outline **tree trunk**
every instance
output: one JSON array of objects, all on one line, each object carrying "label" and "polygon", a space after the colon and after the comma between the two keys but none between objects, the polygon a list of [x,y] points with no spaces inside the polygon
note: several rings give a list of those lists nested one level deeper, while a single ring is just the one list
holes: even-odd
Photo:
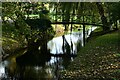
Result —
[{"label": "tree trunk", "polygon": [[107,19],[104,14],[104,10],[100,2],[99,4],[98,1],[96,4],[99,11],[99,15],[100,14],[103,26],[103,31],[109,31],[110,29],[108,24]]}]

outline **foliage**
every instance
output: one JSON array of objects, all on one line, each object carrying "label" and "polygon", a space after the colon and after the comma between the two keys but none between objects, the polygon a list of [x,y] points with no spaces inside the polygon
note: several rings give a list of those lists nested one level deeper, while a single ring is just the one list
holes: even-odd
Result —
[{"label": "foliage", "polygon": [[[3,6],[3,13],[4,13],[2,17],[4,17],[3,20],[6,18],[9,18],[15,21],[16,20],[18,20],[18,23],[22,21],[20,20],[19,22],[19,16],[24,17],[23,15],[25,15],[29,18],[31,14],[39,15],[40,18],[46,18],[53,17],[57,18],[54,20],[60,20],[68,22],[71,21],[83,22],[83,15],[84,17],[84,21],[87,23],[94,23],[98,24],[102,23],[102,19],[102,18],[100,19],[99,11],[100,12],[102,11],[98,9],[97,8],[96,3],[92,3],[88,2],[86,3],[76,2],[78,3],[74,2],[70,3],[72,2],[63,3],[65,2],[54,3],[50,2],[48,3],[44,2],[28,3],[30,2],[21,3],[23,2],[5,3],[4,1]],[[119,18],[119,2],[117,3],[98,3],[102,5],[100,6],[103,7],[103,12],[100,14],[105,14],[105,16],[114,22],[115,20]],[[38,18],[37,16],[35,17],[31,17],[37,19]],[[51,18],[51,21],[53,21],[53,18]],[[108,16],[106,15],[111,14]],[[107,25],[107,23],[104,23],[105,24]],[[47,13],[50,12],[50,14]],[[49,12],[48,10],[49,8]],[[103,22],[106,22],[104,21],[103,21]],[[109,22],[108,20],[107,22]],[[72,7],[69,7],[70,6]],[[103,19],[104,20],[106,19]]]},{"label": "foliage", "polygon": [[[14,24],[7,23],[5,24],[3,24],[2,27],[2,36],[8,38],[15,39],[16,40],[22,44],[24,44],[23,41],[24,43],[25,37],[23,36],[26,34],[28,34],[29,28],[28,30],[24,28],[21,27],[19,30],[14,28],[16,27],[12,25]],[[24,34],[24,35],[23,35],[23,34]],[[21,42],[22,42],[22,43],[21,43]]]},{"label": "foliage", "polygon": [[[3,14],[2,16],[3,22],[2,26],[3,34],[4,37],[11,38],[17,40],[19,44],[22,44],[20,45],[25,46],[28,42],[33,40],[33,41],[38,39],[39,37],[41,40],[44,35],[46,38],[47,39],[45,40],[50,39],[54,36],[55,32],[53,30],[51,25],[50,25],[50,21],[48,17],[47,18],[48,10],[47,12],[45,5],[44,7],[43,3],[34,3],[24,2],[26,3],[22,2],[3,2],[2,8],[3,10]],[[48,21],[46,22],[43,20],[40,21],[35,18],[31,18],[34,20],[37,20],[32,22],[30,21],[28,22],[33,24],[32,28],[26,21],[26,20],[30,20],[30,19],[29,15],[31,14],[37,14],[41,16],[36,18],[40,18],[45,19]],[[35,25],[37,25],[37,28],[35,28]],[[38,28],[38,27],[42,27],[43,28]],[[42,29],[45,28],[44,30]],[[45,35],[43,34],[46,33]],[[49,25],[47,25],[48,23]]]},{"label": "foliage", "polygon": [[[114,3],[110,3],[98,2],[100,3],[90,2],[84,3],[83,1],[82,3],[80,2],[75,3],[77,2],[68,3],[70,2],[65,3],[67,2],[61,2],[57,3],[50,3],[49,5],[54,7],[50,7],[50,9],[53,9],[52,12],[50,10],[52,16],[51,16],[52,18],[54,15],[55,19],[53,18],[53,20],[70,22],[70,21],[79,22],[83,23],[83,16],[84,18],[84,22],[87,23],[103,24],[104,31],[109,30],[110,26],[113,24],[114,24],[115,21],[118,20],[119,16],[119,11],[120,13],[119,8],[120,10],[119,6],[119,2]],[[69,7],[70,6],[72,7]]]},{"label": "foliage", "polygon": [[[3,36],[7,36],[10,38],[10,36],[12,37],[11,38],[16,38],[14,37],[22,35],[25,34],[23,35],[27,34],[28,30],[29,30],[29,26],[26,26],[28,25],[24,22],[23,17],[24,13],[23,15],[21,8],[22,10],[20,3],[16,3],[14,2],[12,3],[8,2],[10,3],[4,2],[2,5],[3,13],[2,17],[3,21],[2,27],[4,28],[2,28],[3,32]],[[8,35],[7,35],[8,33],[12,35]]]},{"label": "foliage", "polygon": [[[19,33],[23,35],[30,34],[30,26],[27,25],[25,19],[26,19],[25,17],[26,13],[27,15],[34,14],[34,11],[37,11],[38,15],[39,14],[44,16],[42,17],[46,19],[48,17],[45,17],[48,12],[46,9],[46,6],[45,8],[43,3],[34,3],[24,2],[26,3],[20,2],[14,2],[10,3],[12,2],[6,3],[8,2],[3,2],[2,8],[3,10],[2,9],[3,13],[2,17],[3,21],[3,31],[8,31],[8,32],[12,30],[14,33],[14,29],[13,31],[14,28],[16,32],[18,30]],[[32,12],[31,9],[32,9],[33,9]],[[14,27],[9,27],[12,26]],[[30,10],[31,12],[30,14]],[[28,15],[27,17],[29,17]],[[34,22],[36,22],[35,20]],[[31,23],[33,23],[32,21]],[[42,24],[41,26],[43,26]]]},{"label": "foliage", "polygon": [[108,3],[108,4],[110,11],[111,15],[110,13],[111,18],[113,21],[120,20],[120,14],[119,16],[120,12],[120,2],[116,2],[118,3]]},{"label": "foliage", "polygon": [[0,37],[0,39],[2,42],[2,46],[5,53],[9,54],[13,53],[16,48],[20,48],[21,46],[19,42],[15,40],[10,38],[2,37],[2,40]]}]

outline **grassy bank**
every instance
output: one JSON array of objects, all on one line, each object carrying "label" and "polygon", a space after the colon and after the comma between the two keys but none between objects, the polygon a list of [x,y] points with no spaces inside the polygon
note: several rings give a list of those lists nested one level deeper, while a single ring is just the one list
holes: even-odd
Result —
[{"label": "grassy bank", "polygon": [[119,80],[120,78],[120,47],[119,43],[120,39],[120,31],[116,31],[118,32],[115,32],[103,35],[99,37],[98,37],[92,41],[91,41],[83,48],[82,48],[78,54],[78,55],[75,59],[70,65],[67,70],[62,71],[61,74],[62,77],[60,77],[64,80],[87,80],[85,79],[90,80],[102,80],[100,79],[105,80]]},{"label": "grassy bank", "polygon": [[8,52],[14,50],[14,48],[20,47],[19,46],[19,45],[18,41],[15,40],[10,38],[2,37],[2,39],[0,39],[2,42],[2,47],[5,52]]}]

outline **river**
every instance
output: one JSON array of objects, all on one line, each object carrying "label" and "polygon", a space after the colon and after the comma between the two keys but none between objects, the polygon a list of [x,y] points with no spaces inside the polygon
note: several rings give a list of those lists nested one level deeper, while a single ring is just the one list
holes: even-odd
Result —
[{"label": "river", "polygon": [[[70,63],[70,62],[74,60],[74,56],[55,56],[56,54],[60,55],[64,54],[65,51],[67,54],[67,50],[65,49],[63,49],[63,43],[69,44],[70,50],[70,52],[69,53],[73,55],[77,55],[78,48],[79,48],[83,46],[83,32],[72,32],[72,33],[64,35],[65,43],[63,40],[63,36],[56,37],[51,40],[47,43],[47,46],[50,51],[51,54],[54,54],[54,56],[50,56],[46,57],[46,55],[43,55],[39,57],[38,55],[35,56],[38,56],[40,62],[39,65],[32,65],[38,60],[34,60],[32,59],[35,59],[31,57],[31,60],[35,61],[34,62],[26,61],[23,62],[23,63],[25,62],[25,64],[29,63],[30,65],[18,65],[16,61],[16,57],[14,56],[1,62],[0,63],[0,79],[7,80],[58,80],[60,76],[60,75],[59,71],[62,70],[66,69]],[[97,28],[95,27],[91,28],[93,29],[89,29],[86,33],[86,38],[89,37],[90,33],[95,29]],[[80,43],[79,45],[77,44]]]}]

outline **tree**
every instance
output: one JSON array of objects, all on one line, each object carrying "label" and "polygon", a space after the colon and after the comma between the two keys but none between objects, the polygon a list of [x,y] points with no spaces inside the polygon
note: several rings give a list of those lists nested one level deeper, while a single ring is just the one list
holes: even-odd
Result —
[{"label": "tree", "polygon": [[117,21],[120,20],[120,14],[119,16],[120,12],[120,2],[116,2],[114,3],[106,3],[107,7],[108,5],[110,19],[110,23],[115,25],[117,30],[118,27],[117,26]]},{"label": "tree", "polygon": [[[50,25],[50,21],[48,17],[47,19],[47,15],[48,11],[47,11],[45,6],[43,6],[44,4],[40,2],[41,3],[37,2],[39,3],[34,3],[24,2],[26,3],[20,2],[3,2],[2,8],[3,14],[2,18],[3,20],[3,27],[4,25],[3,29],[4,29],[3,33],[5,32],[9,33],[8,32],[13,34],[11,35],[15,35],[14,38],[15,39],[19,40],[18,41],[22,39],[23,38],[24,38],[23,40],[26,40],[24,39],[28,40],[32,41],[32,37],[33,39],[33,41],[37,39],[38,38],[36,38],[32,36],[38,35],[42,35],[42,32],[46,31],[46,33],[47,33],[51,32],[52,36],[52,37],[50,35],[50,39],[53,37],[54,33],[52,27]],[[12,25],[13,27],[10,27],[9,23],[7,26],[6,23],[8,19],[12,20],[13,21]],[[40,13],[40,17],[34,18],[30,18],[29,15],[33,14],[31,15],[36,14],[38,14],[39,15]],[[46,19],[47,22],[46,22],[39,20],[39,18],[41,18],[45,20]],[[29,23],[31,22],[33,24],[32,26],[28,24]],[[48,24],[47,23],[48,21],[49,26],[44,26]],[[24,36],[21,38],[19,39],[20,36]],[[37,22],[39,21],[42,23]],[[8,34],[4,33],[6,34],[4,36]],[[31,21],[29,20],[32,19]],[[27,22],[28,19],[28,23]],[[36,26],[37,24],[37,28]],[[12,28],[12,30],[10,29]],[[39,28],[39,32],[38,30]],[[24,41],[20,41],[22,42]],[[28,42],[30,41],[26,41]]]},{"label": "tree", "polygon": [[105,15],[104,16],[105,11],[104,13],[104,7],[103,9],[102,3],[97,2],[96,4],[100,15],[101,17],[102,22],[103,26],[103,31],[109,31],[110,29],[108,25],[107,19]]}]

